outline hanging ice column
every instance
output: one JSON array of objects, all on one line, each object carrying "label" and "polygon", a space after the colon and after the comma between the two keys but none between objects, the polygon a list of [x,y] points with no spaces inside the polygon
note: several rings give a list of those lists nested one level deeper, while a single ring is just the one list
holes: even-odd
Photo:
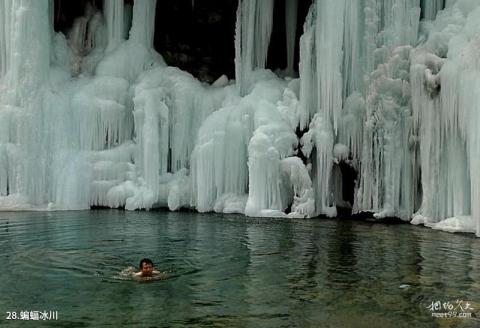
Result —
[{"label": "hanging ice column", "polygon": [[155,27],[155,17],[157,0],[136,0],[134,4],[133,11],[133,16],[132,27],[130,31],[130,39],[140,43],[148,48],[152,48],[153,44]]},{"label": "hanging ice column", "polygon": [[50,30],[49,19],[50,9],[48,0],[35,1],[31,0],[20,1],[2,0],[0,4],[0,52],[0,78],[5,75],[11,91],[15,94],[14,101],[11,105],[18,105],[22,106],[27,103],[37,93],[35,92],[46,78],[49,66],[50,44]]},{"label": "hanging ice column", "polygon": [[[478,128],[480,125],[480,104],[478,97],[472,96],[480,94],[480,64],[474,72],[467,74],[463,81],[464,89],[463,97],[464,99],[464,103],[470,108],[468,132],[468,148],[470,163],[471,202],[471,209],[472,227],[477,236],[480,237],[480,202],[478,201],[480,198],[480,170],[478,169],[480,166],[480,133],[478,133]],[[462,224],[458,227],[463,230]]]},{"label": "hanging ice column", "polygon": [[[122,41],[124,37],[124,0],[104,0],[104,11],[107,28],[108,40],[107,51],[111,51],[118,47]],[[145,1],[139,1],[142,2],[147,2]]]},{"label": "hanging ice column", "polygon": [[[480,90],[480,75],[479,44],[480,27],[478,23],[480,19],[480,3],[463,1],[459,1],[450,8],[439,13],[430,33],[430,38],[412,54],[413,62],[410,74],[412,78],[413,88],[412,99],[415,121],[419,136],[421,161],[422,203],[412,222],[425,224],[434,228],[450,231],[471,231],[480,236],[480,214],[479,199],[480,181],[479,177],[480,157],[479,127],[480,109],[478,98]],[[442,35],[441,43],[434,35]]]},{"label": "hanging ice column", "polygon": [[[416,43],[420,16],[419,0],[388,0],[382,3],[369,1],[366,8],[368,51],[368,56],[374,55],[375,61],[368,66],[376,69],[369,74],[366,95],[367,114],[365,125],[359,187],[355,195],[355,211],[373,211],[376,217],[396,216],[405,219],[410,218],[417,206],[417,176],[415,138],[411,135],[412,127],[412,118],[410,104],[410,95],[409,72],[411,46]],[[378,13],[384,13],[382,20]],[[380,48],[374,49],[375,43]]]},{"label": "hanging ice column", "polygon": [[421,0],[421,5],[424,19],[429,20],[433,20],[436,18],[437,12],[443,9],[443,7],[445,0]]},{"label": "hanging ice column", "polygon": [[48,185],[46,179],[46,163],[42,156],[43,147],[41,135],[42,131],[42,110],[43,92],[49,66],[50,54],[50,9],[48,0],[26,0],[22,1],[12,0],[0,0],[0,7],[0,183],[0,196],[20,196],[25,197],[24,201],[33,204],[42,204],[48,197]]},{"label": "hanging ice column", "polygon": [[273,14],[274,0],[240,0],[237,11],[235,38],[235,47],[236,51],[235,66],[237,85],[241,95],[245,95],[248,91],[252,71],[258,68],[264,68],[266,63],[273,21]]},{"label": "hanging ice column", "polygon": [[365,61],[364,49],[362,45],[364,37],[363,7],[361,1],[337,1],[319,0],[312,5],[306,19],[304,26],[304,32],[300,40],[300,129],[304,130],[315,113],[321,113],[332,127],[336,138],[341,122],[343,101],[356,92],[363,92],[363,61]]},{"label": "hanging ice column", "polygon": [[11,60],[11,47],[13,23],[12,17],[14,17],[15,8],[14,1],[10,1],[2,0],[0,3],[0,79],[5,76],[9,67]]},{"label": "hanging ice column", "polygon": [[[165,103],[167,95],[163,89],[149,84],[150,80],[146,79],[134,86],[135,94],[133,99],[134,105],[135,139],[137,143],[135,158],[138,172],[144,185],[139,194],[126,200],[126,209],[143,208],[149,209],[158,202],[161,186],[160,175],[166,173],[168,168],[169,136],[169,110]],[[133,43],[133,47],[142,47],[148,52],[153,52],[153,40],[154,36],[156,0],[138,0],[134,2],[132,27],[130,33],[129,42]]]},{"label": "hanging ice column", "polygon": [[304,128],[310,117],[314,115],[308,131],[302,138],[303,152],[308,156],[313,155],[313,184],[315,192],[315,198],[316,214],[336,215],[336,209],[333,204],[332,193],[332,183],[333,149],[342,108],[342,70],[346,0],[337,1],[319,0],[311,6],[304,28],[304,34],[301,39],[300,62],[300,108],[301,112],[300,127]]}]

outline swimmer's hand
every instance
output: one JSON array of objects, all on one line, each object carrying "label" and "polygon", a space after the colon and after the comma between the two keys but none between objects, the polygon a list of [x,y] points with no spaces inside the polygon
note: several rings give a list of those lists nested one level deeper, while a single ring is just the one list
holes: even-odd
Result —
[{"label": "swimmer's hand", "polygon": [[168,279],[170,276],[167,274],[166,273],[155,270],[152,272],[152,276],[143,276],[143,275],[141,271],[133,274],[133,277],[137,280],[142,281],[157,280],[161,280]]},{"label": "swimmer's hand", "polygon": [[152,278],[154,278],[156,280],[166,279],[170,277],[167,273],[162,272],[155,270],[152,273]]}]

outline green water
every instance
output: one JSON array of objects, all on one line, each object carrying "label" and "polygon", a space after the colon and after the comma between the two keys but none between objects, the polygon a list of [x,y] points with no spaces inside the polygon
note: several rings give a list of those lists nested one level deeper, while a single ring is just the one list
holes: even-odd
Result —
[{"label": "green water", "polygon": [[[0,213],[0,326],[29,327],[262,327],[480,327],[480,305],[480,240],[470,235],[449,234],[406,224],[389,225],[349,220],[310,220],[254,219],[233,215],[155,212],[131,212],[104,210],[97,211],[34,213]],[[151,257],[157,268],[170,274],[171,279],[146,283],[119,279],[118,274],[128,266],[137,266],[141,257]],[[470,303],[472,318],[458,319],[432,318],[432,311],[427,308],[433,301],[452,302],[457,300]],[[42,321],[6,320],[7,312],[38,311],[58,311],[58,320]]]}]

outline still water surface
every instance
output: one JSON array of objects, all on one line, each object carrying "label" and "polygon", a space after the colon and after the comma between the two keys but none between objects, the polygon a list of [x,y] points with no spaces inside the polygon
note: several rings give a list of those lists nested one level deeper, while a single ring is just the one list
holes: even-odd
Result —
[{"label": "still water surface", "polygon": [[[314,220],[256,219],[233,215],[159,212],[128,212],[113,210],[97,211],[0,213],[0,326],[15,327],[122,327],[456,327],[480,327],[480,240],[471,235],[451,234],[405,224],[386,225],[360,221],[319,219]],[[120,279],[119,273],[129,266],[137,266],[141,257],[150,257],[158,269],[170,273],[171,279],[146,283]],[[472,319],[432,319],[431,303],[438,301],[457,305],[458,299],[464,309],[468,301]],[[8,312],[26,311],[58,311],[58,321],[32,322],[6,319]]]}]

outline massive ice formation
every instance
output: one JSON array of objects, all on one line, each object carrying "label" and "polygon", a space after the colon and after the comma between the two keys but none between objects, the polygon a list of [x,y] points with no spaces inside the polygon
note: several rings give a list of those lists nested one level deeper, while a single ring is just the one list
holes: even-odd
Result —
[{"label": "massive ice formation", "polygon": [[[173,211],[186,206],[202,212],[212,211],[259,216],[313,217],[319,215],[336,216],[337,206],[351,207],[354,212],[373,212],[375,217],[397,217],[448,231],[469,231],[480,235],[480,101],[480,3],[476,0],[314,0],[306,17],[299,45],[299,78],[294,78],[298,1],[285,0],[285,49],[288,78],[281,78],[266,68],[273,25],[275,0],[239,0],[234,36],[236,82],[223,76],[209,86],[185,72],[167,65],[153,47],[156,0],[135,0],[132,8],[121,0],[104,0],[102,12],[87,0],[83,15],[76,18],[67,34],[53,32],[53,0],[0,0],[0,209],[85,209],[93,206],[124,207],[129,210],[167,207]],[[349,179],[345,167],[358,173],[352,198],[346,197],[345,181]]]}]

